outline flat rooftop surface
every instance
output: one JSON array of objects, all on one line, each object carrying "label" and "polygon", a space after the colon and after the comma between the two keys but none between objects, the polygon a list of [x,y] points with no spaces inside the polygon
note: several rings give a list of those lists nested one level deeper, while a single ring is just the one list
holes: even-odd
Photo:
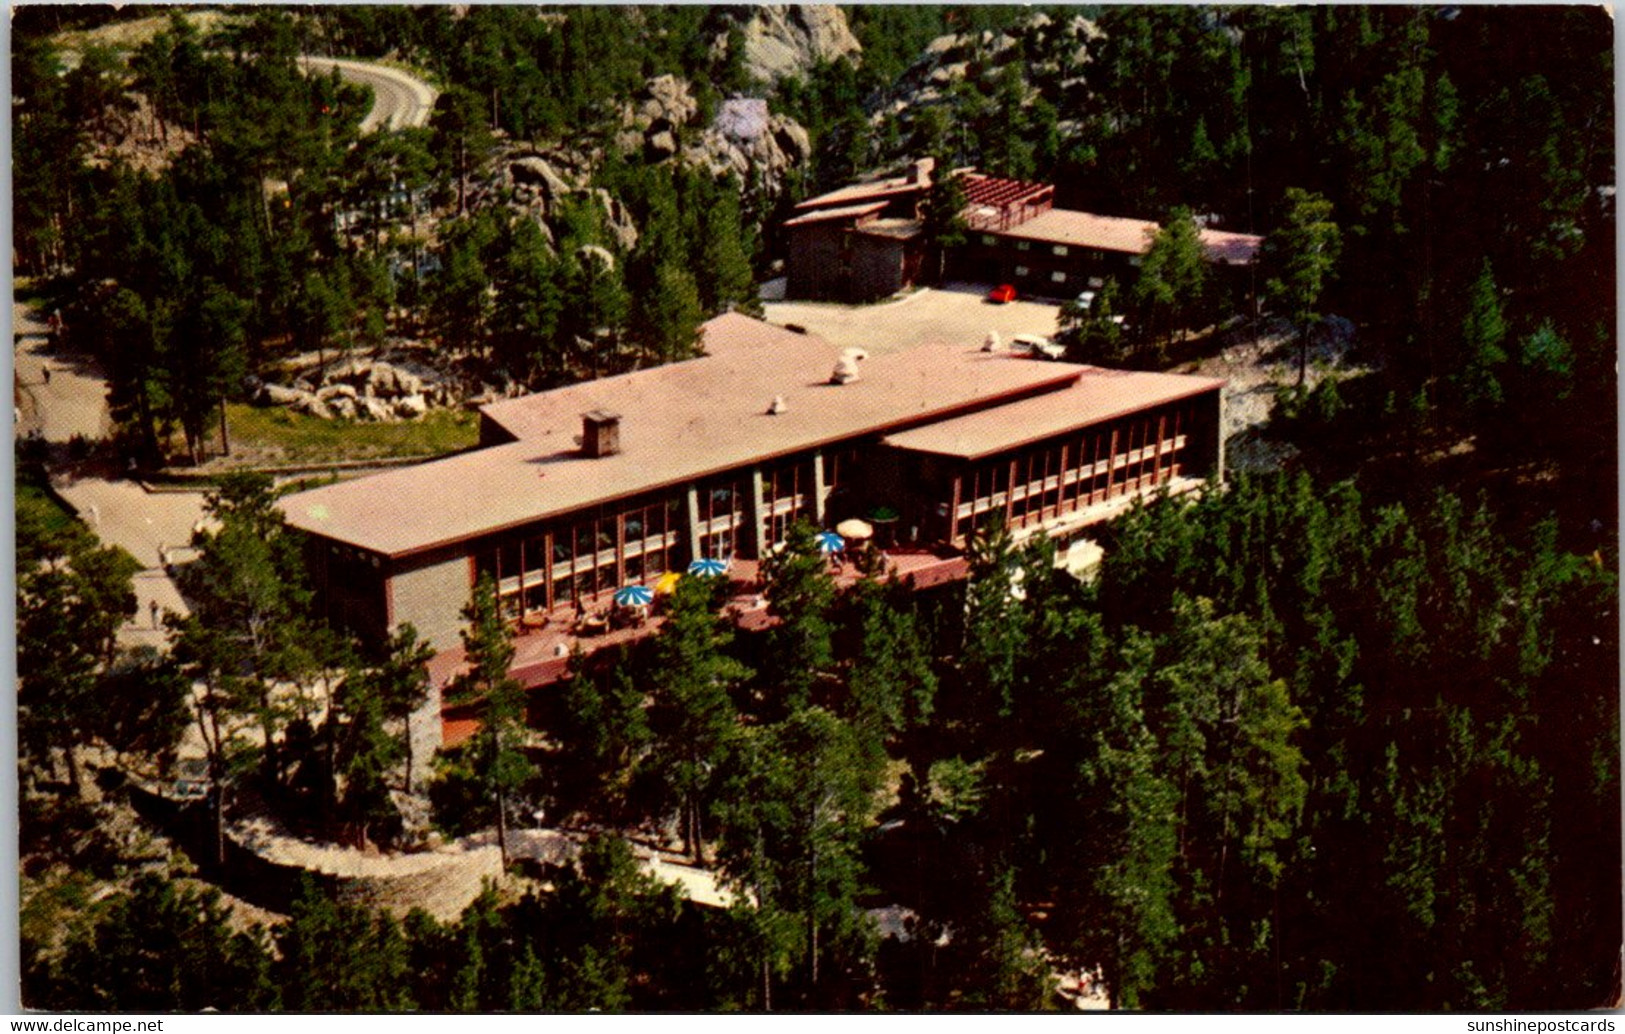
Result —
[{"label": "flat rooftop surface", "polygon": [[[1068,389],[1010,403],[991,411],[976,412],[887,436],[882,443],[896,448],[972,460],[1053,437],[1082,426],[1094,424],[1153,406],[1223,388],[1224,380],[1170,374],[1069,366],[1083,372],[1075,384]],[[1034,364],[1056,365],[1043,360],[1026,359]]]},{"label": "flat rooftop surface", "polygon": [[[706,323],[704,341],[713,355],[494,404],[482,412],[520,440],[288,496],[279,503],[291,526],[389,556],[411,554],[849,438],[952,415],[1029,392],[1064,388],[1079,377],[1082,367],[983,353],[977,346],[937,343],[863,361],[859,381],[838,387],[827,383],[839,351],[821,338],[787,331],[734,313]],[[620,454],[585,459],[578,450],[582,413],[603,409],[621,416]],[[766,412],[774,396],[783,396],[786,411],[772,416]]]},{"label": "flat rooftop surface", "polygon": [[793,227],[810,223],[861,217],[878,212],[886,207],[886,201],[881,200],[866,203],[814,210],[783,222],[785,227]]},{"label": "flat rooftop surface", "polygon": [[[1103,215],[1066,209],[1051,209],[1004,231],[991,231],[1010,238],[1134,254],[1145,254],[1161,227],[1156,222],[1131,218]],[[1204,228],[1198,231],[1204,250],[1210,259],[1238,265],[1249,264],[1254,261],[1263,239],[1259,236]]]},{"label": "flat rooftop surface", "polygon": [[767,319],[777,324],[799,324],[838,347],[863,347],[873,355],[890,354],[936,340],[979,348],[989,332],[997,332],[1006,343],[1018,334],[1054,335],[1058,329],[1059,303],[1023,298],[1004,304],[989,303],[985,296],[994,283],[959,283],[939,288],[919,288],[904,296],[866,304],[820,301],[769,301],[765,305]]},{"label": "flat rooftop surface", "polygon": [[896,195],[913,192],[922,192],[930,188],[931,180],[929,174],[921,181],[916,182],[906,174],[898,176],[850,185],[805,200],[795,205],[798,211],[840,204],[846,206],[855,202],[879,198],[889,198]]}]

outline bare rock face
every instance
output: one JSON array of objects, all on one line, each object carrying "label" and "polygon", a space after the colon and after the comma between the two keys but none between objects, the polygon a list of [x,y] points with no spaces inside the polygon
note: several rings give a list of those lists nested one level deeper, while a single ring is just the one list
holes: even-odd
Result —
[{"label": "bare rock face", "polygon": [[698,111],[698,103],[692,96],[687,82],[669,74],[650,79],[646,85],[644,95],[637,104],[635,111],[635,122],[644,129],[663,122],[670,126],[681,126],[690,122]]},{"label": "bare rock face", "polygon": [[591,261],[598,263],[606,272],[615,269],[615,257],[606,249],[596,244],[587,244],[579,247],[576,254],[579,260],[584,262]]},{"label": "bare rock face", "polygon": [[723,102],[713,123],[685,153],[685,160],[707,167],[715,174],[735,173],[746,183],[756,181],[759,175],[772,185],[781,182],[785,174],[811,157],[810,141],[805,129],[787,116],[770,114],[764,99],[735,98]]},{"label": "bare rock face", "polygon": [[428,412],[429,406],[423,395],[419,394],[411,394],[395,400],[393,406],[394,413],[397,418],[410,420],[423,416]]},{"label": "bare rock face", "polygon": [[547,201],[551,203],[571,192],[574,188],[546,159],[538,155],[526,155],[509,162],[510,177],[516,185],[528,185],[538,187]]},{"label": "bare rock face", "polygon": [[307,395],[293,406],[294,410],[322,419],[332,419],[335,414],[332,408],[325,402],[312,395]]},{"label": "bare rock face", "polygon": [[617,247],[624,252],[630,252],[636,246],[638,239],[638,230],[630,212],[621,201],[602,188],[596,188],[590,193],[605,210],[607,228],[614,238]]},{"label": "bare rock face", "polygon": [[363,397],[355,401],[357,419],[385,422],[391,420],[393,414],[391,406],[383,400],[372,397]]},{"label": "bare rock face", "polygon": [[819,63],[854,57],[861,53],[861,46],[849,27],[844,13],[835,5],[765,5],[751,9],[750,19],[742,26],[747,67],[754,77],[772,82],[787,77],[806,73]]},{"label": "bare rock face", "polygon": [[968,83],[987,93],[998,89],[1007,70],[1013,66],[1021,72],[1027,98],[1036,96],[1036,81],[1059,83],[1067,97],[1086,98],[1088,86],[1081,73],[1091,59],[1091,45],[1103,35],[1093,22],[1081,16],[1059,21],[1037,11],[997,33],[990,31],[940,36],[927,45],[919,59],[875,100],[876,119],[891,118],[896,129],[907,135],[921,111],[939,104],[956,88]]},{"label": "bare rock face", "polygon": [[310,392],[277,384],[265,384],[261,389],[258,395],[259,401],[273,405],[288,405],[297,406],[314,397]]}]

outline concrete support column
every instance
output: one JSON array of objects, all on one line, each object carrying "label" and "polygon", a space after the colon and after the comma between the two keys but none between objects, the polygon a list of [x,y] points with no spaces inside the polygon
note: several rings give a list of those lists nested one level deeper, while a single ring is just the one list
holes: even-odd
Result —
[{"label": "concrete support column", "polygon": [[766,537],[767,519],[762,473],[760,467],[752,467],[749,476],[749,524],[745,547],[748,555],[760,560],[765,556],[769,544]]},{"label": "concrete support column", "polygon": [[686,523],[690,560],[701,558],[701,537],[700,516],[697,485],[690,484],[686,491]]},{"label": "concrete support column", "polygon": [[821,528],[824,524],[826,519],[826,497],[827,493],[823,451],[814,451],[812,459],[814,519]]}]

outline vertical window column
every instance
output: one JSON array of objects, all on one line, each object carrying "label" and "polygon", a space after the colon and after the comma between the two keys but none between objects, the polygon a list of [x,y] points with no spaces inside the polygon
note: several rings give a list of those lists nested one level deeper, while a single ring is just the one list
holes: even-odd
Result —
[{"label": "vertical window column", "polygon": [[813,518],[816,524],[821,526],[825,523],[826,511],[826,487],[824,455],[821,449],[812,454],[812,487],[813,497],[812,502]]},{"label": "vertical window column", "polygon": [[758,559],[763,558],[767,548],[767,514],[764,500],[763,475],[760,466],[753,466],[748,474],[749,496],[749,528],[743,548],[747,554]]},{"label": "vertical window column", "polygon": [[698,559],[703,556],[701,541],[701,521],[699,503],[699,487],[692,483],[687,486],[685,494],[688,555],[690,560]]}]

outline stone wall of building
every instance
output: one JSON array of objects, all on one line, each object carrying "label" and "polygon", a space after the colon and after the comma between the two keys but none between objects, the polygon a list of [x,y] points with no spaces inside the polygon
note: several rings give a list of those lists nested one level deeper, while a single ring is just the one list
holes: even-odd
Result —
[{"label": "stone wall of building", "polygon": [[392,606],[391,619],[395,626],[410,622],[416,628],[420,641],[426,641],[438,651],[459,645],[463,622],[460,613],[469,600],[472,588],[470,559],[465,552],[458,551],[409,560],[395,569],[390,579]]}]

